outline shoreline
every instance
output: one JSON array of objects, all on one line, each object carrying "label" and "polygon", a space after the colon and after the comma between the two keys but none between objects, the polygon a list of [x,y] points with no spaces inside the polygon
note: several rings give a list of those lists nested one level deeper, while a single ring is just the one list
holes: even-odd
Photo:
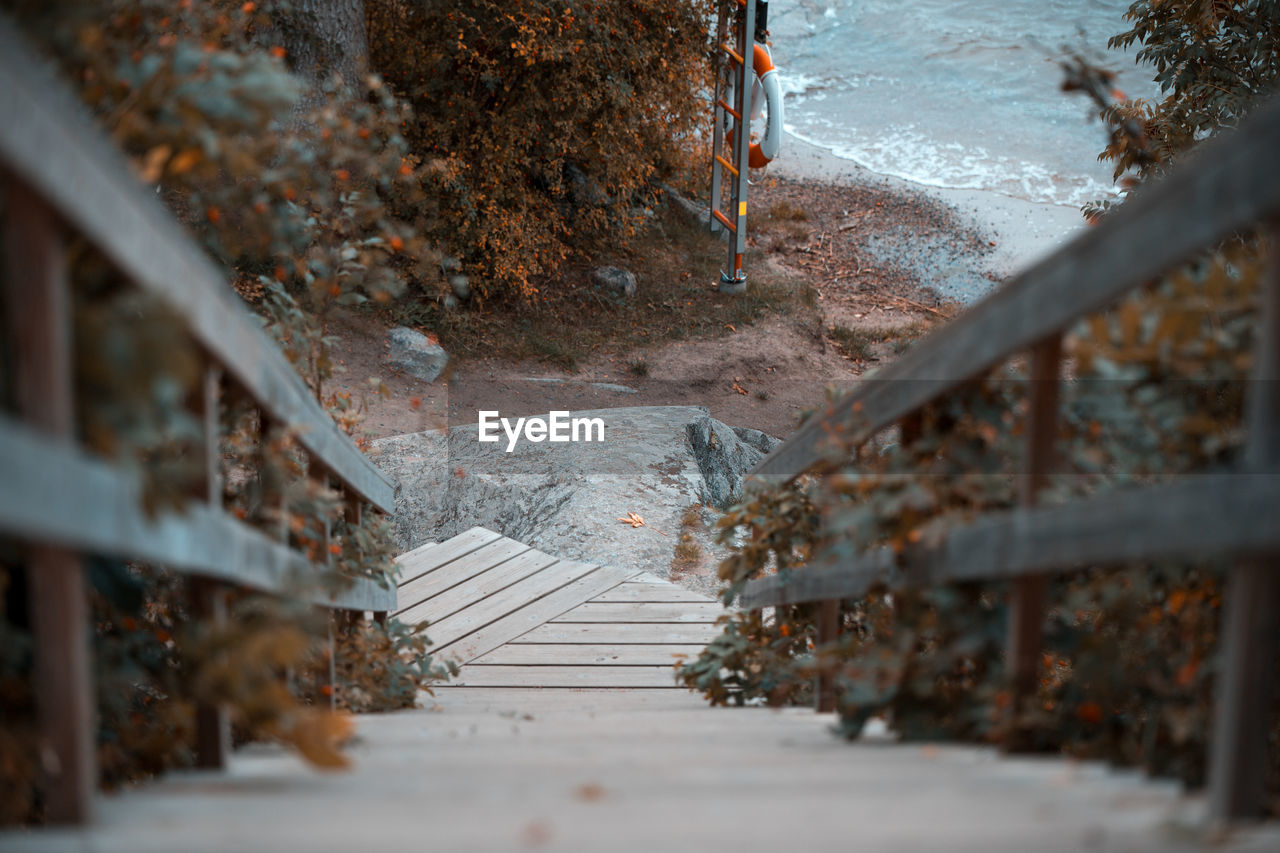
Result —
[{"label": "shoreline", "polygon": [[[986,190],[934,187],[874,172],[850,160],[840,158],[823,148],[784,132],[782,155],[769,166],[769,175],[795,181],[869,187],[896,195],[927,198],[941,203],[994,244],[992,251],[983,258],[983,271],[996,280],[1001,280],[1030,266],[1071,240],[1086,226],[1077,207],[1033,202]],[[991,291],[989,287],[961,301],[972,301]]]}]

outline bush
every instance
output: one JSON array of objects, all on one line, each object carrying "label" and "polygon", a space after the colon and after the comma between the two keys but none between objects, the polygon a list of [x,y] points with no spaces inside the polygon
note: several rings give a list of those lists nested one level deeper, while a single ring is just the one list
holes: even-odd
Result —
[{"label": "bush", "polygon": [[709,80],[706,46],[708,5],[692,0],[505,0],[368,0],[371,61],[399,96],[411,103],[418,117],[404,131],[418,155],[441,163],[428,177],[441,206],[436,238],[465,257],[480,295],[530,297],[573,249],[603,241],[624,242],[655,195],[652,182],[678,171],[699,139],[697,132],[707,113],[700,96]]}]

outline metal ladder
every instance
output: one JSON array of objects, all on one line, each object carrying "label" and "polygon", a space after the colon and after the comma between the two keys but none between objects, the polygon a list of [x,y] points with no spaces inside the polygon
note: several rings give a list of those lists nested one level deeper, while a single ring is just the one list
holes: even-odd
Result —
[{"label": "metal ladder", "polygon": [[[746,245],[746,212],[748,187],[751,93],[754,76],[753,61],[754,41],[765,39],[767,19],[767,0],[719,0],[716,48],[717,65],[714,104],[713,161],[710,199],[711,215],[710,227],[713,233],[729,232],[728,271],[722,270],[718,290],[727,293],[744,293],[746,288],[746,276],[742,269],[742,258]],[[725,140],[727,115],[734,119],[730,140]],[[729,204],[725,207],[723,197],[726,182],[729,188]],[[732,19],[734,34],[734,45],[727,43]],[[727,102],[727,92],[732,89],[733,104]]]}]

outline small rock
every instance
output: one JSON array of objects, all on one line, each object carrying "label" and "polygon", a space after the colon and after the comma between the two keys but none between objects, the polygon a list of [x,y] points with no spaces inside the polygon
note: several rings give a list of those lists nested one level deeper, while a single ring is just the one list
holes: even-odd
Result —
[{"label": "small rock", "polygon": [[404,327],[397,327],[390,330],[388,337],[390,345],[388,360],[391,365],[407,373],[426,382],[433,382],[438,378],[448,364],[449,356],[443,348],[415,330]]},{"label": "small rock", "polygon": [[607,266],[595,269],[592,274],[592,279],[594,283],[603,288],[620,293],[627,298],[635,295],[637,287],[635,276],[630,271],[616,267]]},{"label": "small rock", "polygon": [[449,283],[454,294],[461,300],[467,300],[470,296],[469,278],[464,275],[454,275],[449,278]]}]

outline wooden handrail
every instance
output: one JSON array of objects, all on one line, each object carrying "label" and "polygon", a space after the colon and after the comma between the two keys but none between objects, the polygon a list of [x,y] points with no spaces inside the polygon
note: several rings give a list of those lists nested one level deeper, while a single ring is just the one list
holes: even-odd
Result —
[{"label": "wooden handrail", "polygon": [[229,286],[226,277],[191,240],[159,201],[139,185],[124,157],[108,142],[52,72],[24,45],[11,24],[0,17],[0,134],[0,163],[34,189],[71,226],[106,255],[136,285],[165,302],[188,323],[198,342],[254,399],[269,416],[297,431],[299,442],[332,473],[371,504],[389,513],[394,510],[394,488],[389,478],[352,444],[309,392],[277,347],[270,341]]},{"label": "wooden handrail", "polygon": [[331,590],[308,580],[317,569],[299,553],[220,510],[194,501],[185,511],[149,518],[142,509],[142,487],[140,475],[122,470],[88,454],[49,439],[8,418],[0,417],[0,470],[4,471],[4,488],[0,492],[0,532],[32,541],[50,541],[81,551],[148,562],[263,591],[299,590],[316,604],[358,610],[382,611],[395,610],[396,592],[367,579],[359,579],[343,590]]},{"label": "wooden handrail", "polygon": [[[226,276],[197,246],[160,202],[136,182],[128,165],[58,79],[25,45],[8,19],[0,14],[0,190],[4,190],[0,290],[11,348],[16,417],[0,416],[0,534],[24,544],[33,632],[35,702],[47,764],[60,768],[42,786],[49,821],[82,823],[89,820],[96,782],[87,604],[82,555],[89,553],[152,563],[189,575],[192,616],[217,622],[226,618],[224,587],[247,587],[292,596],[321,606],[384,615],[395,608],[396,591],[365,577],[341,583],[328,572],[329,553],[315,561],[290,546],[284,521],[274,537],[223,511],[219,466],[220,393],[225,375],[259,412],[263,442],[278,428],[287,428],[306,452],[309,476],[337,483],[348,520],[359,520],[364,502],[388,513],[394,509],[394,486],[336,425],[228,285]],[[136,287],[159,300],[184,322],[206,365],[195,409],[205,434],[197,453],[204,472],[185,511],[147,515],[139,473],[79,449],[74,436],[71,293],[65,246],[74,233],[96,248]],[[225,710],[203,705],[197,709],[197,759],[201,766],[222,766],[229,741]]]},{"label": "wooden handrail", "polygon": [[1014,276],[972,308],[910,348],[906,353],[804,424],[750,473],[757,479],[787,481],[822,466],[830,434],[838,433],[855,445],[1039,341],[1063,331],[1078,318],[1104,307],[1130,290],[1225,237],[1249,229],[1280,207],[1280,98],[1257,110],[1240,128],[1205,142],[1172,175],[1141,190],[1102,222],[1025,271]]},{"label": "wooden handrail", "polygon": [[[861,596],[878,581],[900,590],[951,582],[1012,579],[1007,663],[1011,721],[1036,692],[1047,572],[1128,561],[1229,554],[1241,561],[1230,573],[1222,634],[1224,650],[1210,768],[1210,812],[1218,820],[1256,816],[1263,806],[1271,687],[1277,649],[1271,628],[1280,594],[1280,527],[1272,522],[1280,511],[1280,227],[1271,228],[1272,248],[1247,420],[1248,441],[1240,470],[1099,496],[1058,507],[1038,508],[1056,442],[1061,336],[1070,324],[1228,237],[1263,226],[1280,212],[1280,98],[1259,108],[1241,127],[1202,144],[1171,176],[1146,187],[1103,222],[1001,287],[805,424],[752,471],[753,488],[839,465],[838,449],[857,447],[885,428],[898,423],[906,442],[917,432],[923,407],[1021,353],[1030,351],[1033,386],[1018,510],[991,513],[949,531],[941,543],[897,553],[885,547],[858,554],[837,540],[804,569],[748,582],[739,603],[749,609],[819,602],[818,645],[834,642],[840,601]],[[833,706],[828,675],[816,691],[819,711]],[[1019,748],[1019,732],[1011,726],[1005,746]]]},{"label": "wooden handrail", "polygon": [[1061,506],[1011,510],[985,515],[968,524],[951,529],[939,545],[912,547],[899,556],[886,546],[858,555],[836,547],[805,568],[752,580],[746,586],[739,602],[745,609],[861,597],[877,582],[902,590],[946,583],[1007,579],[1040,573],[1141,559],[1192,558],[1217,554],[1250,554],[1280,551],[1280,525],[1264,523],[1280,506],[1280,474],[1217,474],[1189,476],[1171,484],[1107,493]]}]

